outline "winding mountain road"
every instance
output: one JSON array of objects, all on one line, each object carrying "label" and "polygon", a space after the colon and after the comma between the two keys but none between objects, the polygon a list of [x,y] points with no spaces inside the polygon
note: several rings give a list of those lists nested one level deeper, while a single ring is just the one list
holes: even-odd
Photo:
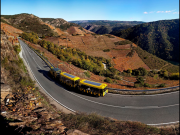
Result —
[{"label": "winding mountain road", "polygon": [[152,95],[125,95],[113,94],[109,93],[103,97],[93,97],[86,95],[80,94],[65,86],[50,78],[48,75],[49,68],[43,60],[33,51],[21,40],[19,39],[20,44],[22,48],[22,56],[25,60],[32,72],[36,80],[45,91],[59,103],[70,110],[76,112],[83,112],[90,113],[95,112],[103,116],[110,117],[120,120],[127,121],[127,120],[134,121],[139,121],[146,124],[151,125],[159,125],[177,123],[179,120],[179,91],[175,92],[162,94]]}]

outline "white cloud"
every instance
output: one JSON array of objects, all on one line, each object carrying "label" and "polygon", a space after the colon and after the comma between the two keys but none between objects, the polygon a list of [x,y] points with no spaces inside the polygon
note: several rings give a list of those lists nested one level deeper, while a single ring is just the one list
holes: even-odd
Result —
[{"label": "white cloud", "polygon": [[172,12],[174,14],[179,14],[179,12],[174,12],[176,9],[172,10],[162,11],[157,11],[145,12],[147,11],[143,12],[144,14],[155,13],[155,12],[158,13],[171,13]]},{"label": "white cloud", "polygon": [[144,14],[149,14],[146,12],[144,12]]},{"label": "white cloud", "polygon": [[148,12],[150,13],[154,13],[154,11],[150,11],[152,12]]},{"label": "white cloud", "polygon": [[179,14],[179,12],[173,12],[173,14]]},{"label": "white cloud", "polygon": [[158,11],[155,13],[164,13],[164,11]]},{"label": "white cloud", "polygon": [[165,13],[169,13],[173,11],[165,11]]}]

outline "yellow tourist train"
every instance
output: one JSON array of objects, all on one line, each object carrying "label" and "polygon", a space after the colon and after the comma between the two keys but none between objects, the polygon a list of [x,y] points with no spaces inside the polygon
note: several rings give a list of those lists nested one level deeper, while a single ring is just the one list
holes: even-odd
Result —
[{"label": "yellow tourist train", "polygon": [[69,86],[73,88],[77,89],[82,93],[86,93],[91,95],[98,96],[98,97],[103,96],[107,93],[108,93],[107,84],[103,83],[96,82],[84,79],[82,79],[79,77],[72,75],[68,73],[64,72],[58,68],[51,68],[49,72],[52,77],[59,80],[60,82]]}]

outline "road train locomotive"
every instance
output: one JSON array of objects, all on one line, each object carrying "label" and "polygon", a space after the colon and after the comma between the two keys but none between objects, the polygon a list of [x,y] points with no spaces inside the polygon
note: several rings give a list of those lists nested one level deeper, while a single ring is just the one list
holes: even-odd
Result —
[{"label": "road train locomotive", "polygon": [[86,93],[90,95],[98,96],[98,97],[102,96],[103,97],[107,92],[108,94],[108,91],[107,84],[103,83],[96,82],[84,79],[82,79],[79,77],[72,75],[68,73],[64,72],[58,68],[51,68],[49,71],[49,73],[53,78],[59,80],[61,84],[62,83],[69,86],[70,87],[75,89],[76,90],[80,91],[82,93]]}]

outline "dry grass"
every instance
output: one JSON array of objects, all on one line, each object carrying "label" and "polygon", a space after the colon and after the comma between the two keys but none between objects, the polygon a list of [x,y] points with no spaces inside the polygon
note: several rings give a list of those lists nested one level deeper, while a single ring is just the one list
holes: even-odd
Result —
[{"label": "dry grass", "polygon": [[158,128],[144,124],[139,122],[123,121],[114,120],[109,118],[103,117],[95,113],[90,114],[88,115],[84,113],[80,113],[75,115],[69,114],[70,115],[63,114],[62,113],[61,118],[66,127],[70,129],[77,129],[89,134],[96,135],[116,135],[114,134],[123,135],[127,134],[130,135],[145,135],[149,134],[158,135],[175,135],[179,133],[179,130],[177,126],[175,129],[171,127],[169,128]]}]

